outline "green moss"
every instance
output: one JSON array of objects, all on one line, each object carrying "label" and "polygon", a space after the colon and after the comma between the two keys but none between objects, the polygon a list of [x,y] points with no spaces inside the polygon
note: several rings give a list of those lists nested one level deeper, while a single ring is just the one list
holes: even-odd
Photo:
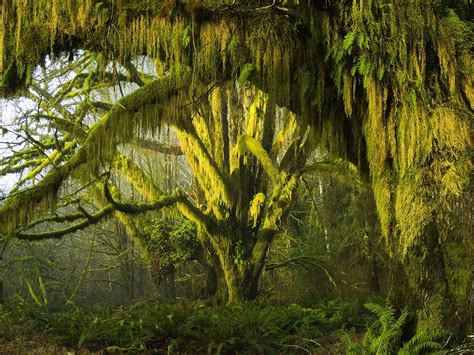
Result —
[{"label": "green moss", "polygon": [[[288,169],[298,156],[286,149],[285,142],[296,135],[321,145],[335,155],[349,158],[363,167],[367,161],[383,233],[391,247],[409,259],[408,251],[430,233],[430,225],[443,230],[456,197],[462,195],[469,183],[471,139],[470,125],[474,100],[472,46],[473,29],[465,20],[465,4],[450,10],[440,1],[360,0],[333,2],[323,5],[313,2],[287,3],[288,10],[244,11],[244,2],[237,1],[234,13],[223,13],[214,8],[208,17],[198,18],[175,5],[166,13],[147,1],[134,5],[118,1],[110,4],[87,1],[2,1],[0,33],[0,72],[4,92],[11,92],[24,85],[32,68],[43,61],[45,54],[78,47],[102,53],[103,57],[123,62],[144,54],[154,59],[160,79],[149,83],[121,100],[92,128],[80,152],[57,171],[52,171],[35,190],[7,201],[0,211],[0,223],[8,232],[27,221],[29,213],[40,203],[52,209],[59,186],[76,167],[86,161],[99,170],[104,158],[111,160],[117,144],[129,141],[132,134],[154,133],[164,122],[177,128],[184,152],[209,205],[204,214],[221,221],[226,221],[235,206],[240,220],[248,221],[248,208],[254,195],[269,188],[258,178],[262,168],[276,183],[272,192],[283,202],[274,204],[269,224],[272,229],[291,197],[291,184],[280,183],[274,159],[282,159],[278,169]],[[276,104],[298,114],[298,119],[290,118],[271,148],[271,141],[276,130],[269,113],[277,111]],[[239,94],[228,83],[242,75],[258,89],[241,86]],[[240,182],[259,187],[244,195],[232,187]],[[199,113],[192,111],[191,97],[198,98]],[[183,203],[189,215],[196,217],[196,210]],[[298,138],[288,146],[296,147],[304,142]],[[305,130],[308,123],[312,126],[311,136]],[[218,112],[227,107],[228,117]]]}]

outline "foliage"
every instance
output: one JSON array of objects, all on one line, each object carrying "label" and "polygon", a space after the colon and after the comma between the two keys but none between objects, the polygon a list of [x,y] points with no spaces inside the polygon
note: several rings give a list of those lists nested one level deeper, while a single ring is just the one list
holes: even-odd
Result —
[{"label": "foliage", "polygon": [[[301,350],[311,351],[320,347],[321,339],[342,326],[345,321],[338,316],[328,314],[328,304],[322,309],[303,308],[297,305],[281,306],[262,305],[255,303],[250,303],[243,306],[210,306],[202,302],[190,303],[164,304],[153,302],[144,302],[129,307],[114,309],[108,307],[98,306],[91,308],[74,308],[64,313],[41,313],[32,308],[17,304],[13,309],[0,311],[2,319],[25,325],[21,334],[41,332],[53,338],[59,344],[68,348],[106,349],[110,351],[121,351],[166,350],[175,352],[246,353],[297,353]],[[0,333],[9,338],[15,336],[13,332],[3,333],[9,329],[3,321],[0,325]],[[333,303],[331,308],[340,307]],[[346,310],[348,305],[343,306]]]},{"label": "foliage", "polygon": [[33,288],[33,287],[30,282],[26,279],[24,279],[24,283],[25,283],[28,289],[28,291],[30,295],[36,304],[37,305],[41,307],[45,307],[49,304],[48,303],[47,295],[44,282],[42,277],[40,275],[38,278],[38,283],[41,294],[41,298],[37,295]]},{"label": "foliage", "polygon": [[463,343],[450,349],[448,353],[451,354],[461,354],[472,353],[474,350],[474,336],[472,335],[467,335],[469,336],[465,339],[464,339]]},{"label": "foliage", "polygon": [[254,70],[256,68],[250,63],[246,63],[243,67],[241,71],[240,75],[238,79],[238,83],[241,85],[242,85],[247,81]]},{"label": "foliage", "polygon": [[171,269],[178,269],[186,265],[192,260],[196,260],[196,254],[200,248],[196,233],[196,228],[195,224],[187,220],[176,221],[171,223],[161,218],[145,220],[142,225],[143,232],[147,235],[147,250],[151,260],[152,273],[161,279]]},{"label": "foliage", "polygon": [[421,354],[428,350],[436,350],[441,348],[441,345],[433,340],[434,336],[430,336],[422,333],[418,333],[400,347],[402,332],[408,317],[408,313],[406,309],[402,311],[398,318],[395,317],[396,312],[388,302],[385,306],[373,303],[369,303],[364,306],[378,317],[368,328],[363,338],[360,342],[354,341],[346,334],[346,340],[348,344],[347,354],[393,354],[396,350],[398,355]]}]

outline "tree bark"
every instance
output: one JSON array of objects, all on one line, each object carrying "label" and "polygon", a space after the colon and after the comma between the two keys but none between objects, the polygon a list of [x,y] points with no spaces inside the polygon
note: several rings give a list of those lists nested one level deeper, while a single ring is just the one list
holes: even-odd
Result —
[{"label": "tree bark", "polygon": [[368,211],[375,211],[375,206],[371,199],[367,197],[367,202],[364,207],[365,209],[365,223],[367,258],[367,265],[368,281],[369,291],[372,293],[380,293],[380,286],[378,268],[375,246],[376,230],[376,217],[373,213]]},{"label": "tree bark", "polygon": [[420,332],[442,338],[449,339],[453,343],[457,343],[463,340],[467,327],[469,315],[469,291],[472,272],[461,257],[456,260],[449,260],[450,248],[457,248],[451,243],[441,242],[440,234],[435,223],[431,223],[426,229],[415,245],[410,249],[404,259],[393,258],[390,264],[390,284],[389,297],[396,308],[408,307],[413,317],[407,332],[411,335]]},{"label": "tree bark", "polygon": [[224,270],[224,275],[228,293],[228,297],[227,304],[241,304],[247,301],[255,300],[258,295],[258,285],[261,274],[255,275],[246,267],[228,266]]},{"label": "tree bark", "polygon": [[[257,299],[260,279],[264,269],[268,248],[272,240],[273,232],[265,231],[265,235],[258,240],[253,246],[247,246],[246,252],[252,255],[244,260],[237,260],[232,257],[221,257],[222,267],[226,286],[228,293],[228,304],[237,304]],[[232,249],[235,250],[237,246],[233,246]],[[267,232],[272,235],[267,235]]]},{"label": "tree bark", "polygon": [[210,266],[206,267],[205,268],[205,273],[206,277],[205,286],[202,293],[205,298],[209,298],[215,295],[216,295],[218,286],[218,277],[214,267]]}]

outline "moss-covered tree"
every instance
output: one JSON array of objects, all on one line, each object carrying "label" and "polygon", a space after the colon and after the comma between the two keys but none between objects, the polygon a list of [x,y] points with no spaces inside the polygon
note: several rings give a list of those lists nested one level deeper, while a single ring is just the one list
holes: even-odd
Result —
[{"label": "moss-covered tree", "polygon": [[[98,163],[96,156],[127,137],[127,124],[132,116],[141,127],[150,128],[165,118],[179,123],[178,117],[193,117],[192,105],[187,105],[211,87],[243,77],[267,94],[271,107],[275,103],[298,114],[298,121],[311,124],[320,136],[314,140],[324,143],[332,151],[368,168],[382,229],[393,259],[393,297],[416,311],[418,328],[432,332],[461,330],[466,321],[467,293],[471,272],[458,256],[451,256],[456,245],[466,245],[467,241],[452,226],[451,210],[469,182],[473,93],[472,25],[469,20],[471,1],[427,0],[320,1],[236,1],[231,4],[219,0],[198,2],[166,1],[161,4],[154,1],[131,2],[10,0],[2,2],[0,36],[0,69],[3,95],[18,94],[29,82],[32,68],[42,62],[46,53],[87,49],[125,66],[135,56],[146,55],[154,59],[160,78],[121,100],[92,131],[106,130],[111,138],[99,145],[98,134],[91,134],[81,149],[66,163],[46,176],[41,188],[24,194],[21,213],[10,213],[20,204],[15,197],[6,202],[0,214],[0,221],[7,232],[26,222],[29,209],[41,202],[50,204],[59,187],[58,182],[85,161]],[[231,196],[223,185],[216,190],[225,205]],[[208,165],[215,173],[213,179],[220,178],[214,166]]]},{"label": "moss-covered tree", "polygon": [[[28,173],[12,190],[12,194],[19,193],[17,203],[29,193],[28,182],[32,182],[35,195],[42,199],[44,184],[53,175],[57,187],[65,184],[67,177],[81,182],[89,192],[89,196],[98,208],[98,212],[87,211],[78,203],[78,214],[63,216],[55,215],[23,225],[23,230],[15,231],[16,238],[32,240],[59,237],[83,228],[112,214],[120,221],[146,257],[151,258],[152,266],[165,256],[150,252],[151,240],[149,234],[139,230],[136,222],[129,216],[176,204],[182,213],[197,225],[202,250],[200,260],[203,265],[210,264],[215,274],[220,276],[219,282],[228,295],[229,302],[239,302],[256,297],[259,279],[263,269],[268,248],[277,229],[279,219],[290,205],[292,193],[305,164],[307,155],[314,146],[313,140],[308,138],[312,131],[297,124],[295,115],[270,103],[268,95],[251,87],[241,77],[240,84],[228,82],[215,86],[199,99],[195,111],[184,110],[192,116],[160,117],[160,106],[152,104],[138,106],[138,114],[148,115],[150,120],[144,128],[136,115],[124,115],[118,111],[114,114],[114,105],[92,100],[100,89],[109,85],[109,77],[89,55],[79,61],[85,71],[77,73],[69,79],[52,95],[35,83],[30,84],[39,97],[31,96],[39,107],[33,116],[25,115],[39,127],[46,125],[55,133],[53,138],[38,130],[20,125],[18,130],[31,137],[22,151],[32,150],[33,159],[28,160],[16,153],[6,161],[5,173],[24,170]],[[195,181],[197,192],[194,202],[180,191],[167,197],[132,159],[119,152],[120,144],[148,151],[170,153],[158,142],[142,137],[165,125],[176,130],[179,145],[175,150],[186,157]],[[142,195],[142,202],[122,202],[118,187],[111,185],[109,177],[111,173],[128,182]],[[143,99],[143,92],[148,92],[149,99],[156,100],[151,89],[156,82],[150,84],[138,83],[142,87],[118,102],[115,107],[123,107],[123,100]],[[36,233],[32,229],[42,222],[75,222],[64,229]],[[98,106],[106,112],[90,128],[87,123]],[[71,172],[54,175],[71,163]],[[120,134],[109,136],[109,129],[117,130]],[[118,74],[118,80],[128,80],[124,74]],[[48,140],[56,141],[48,148],[44,147]],[[78,65],[73,64],[70,69],[77,70]],[[81,101],[70,103],[77,96]],[[40,174],[50,169],[44,178]],[[83,154],[79,161],[73,160]]]}]

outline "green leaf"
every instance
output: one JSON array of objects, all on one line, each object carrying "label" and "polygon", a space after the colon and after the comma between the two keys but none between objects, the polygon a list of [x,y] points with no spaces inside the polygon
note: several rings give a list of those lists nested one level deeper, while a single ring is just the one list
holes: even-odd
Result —
[{"label": "green leaf", "polygon": [[246,81],[247,81],[253,72],[255,68],[253,64],[249,63],[246,63],[243,67],[241,71],[240,75],[238,79],[238,83],[241,85]]},{"label": "green leaf", "polygon": [[352,46],[356,37],[356,33],[354,32],[350,32],[348,33],[347,33],[344,39],[342,46],[342,48],[350,54],[352,50]]},{"label": "green leaf", "polygon": [[88,335],[86,333],[82,333],[79,339],[77,346],[79,348],[81,348],[83,344],[84,344],[87,339]]},{"label": "green leaf", "polygon": [[191,30],[190,26],[186,26],[183,32],[182,39],[183,47],[187,49],[191,41]]}]

